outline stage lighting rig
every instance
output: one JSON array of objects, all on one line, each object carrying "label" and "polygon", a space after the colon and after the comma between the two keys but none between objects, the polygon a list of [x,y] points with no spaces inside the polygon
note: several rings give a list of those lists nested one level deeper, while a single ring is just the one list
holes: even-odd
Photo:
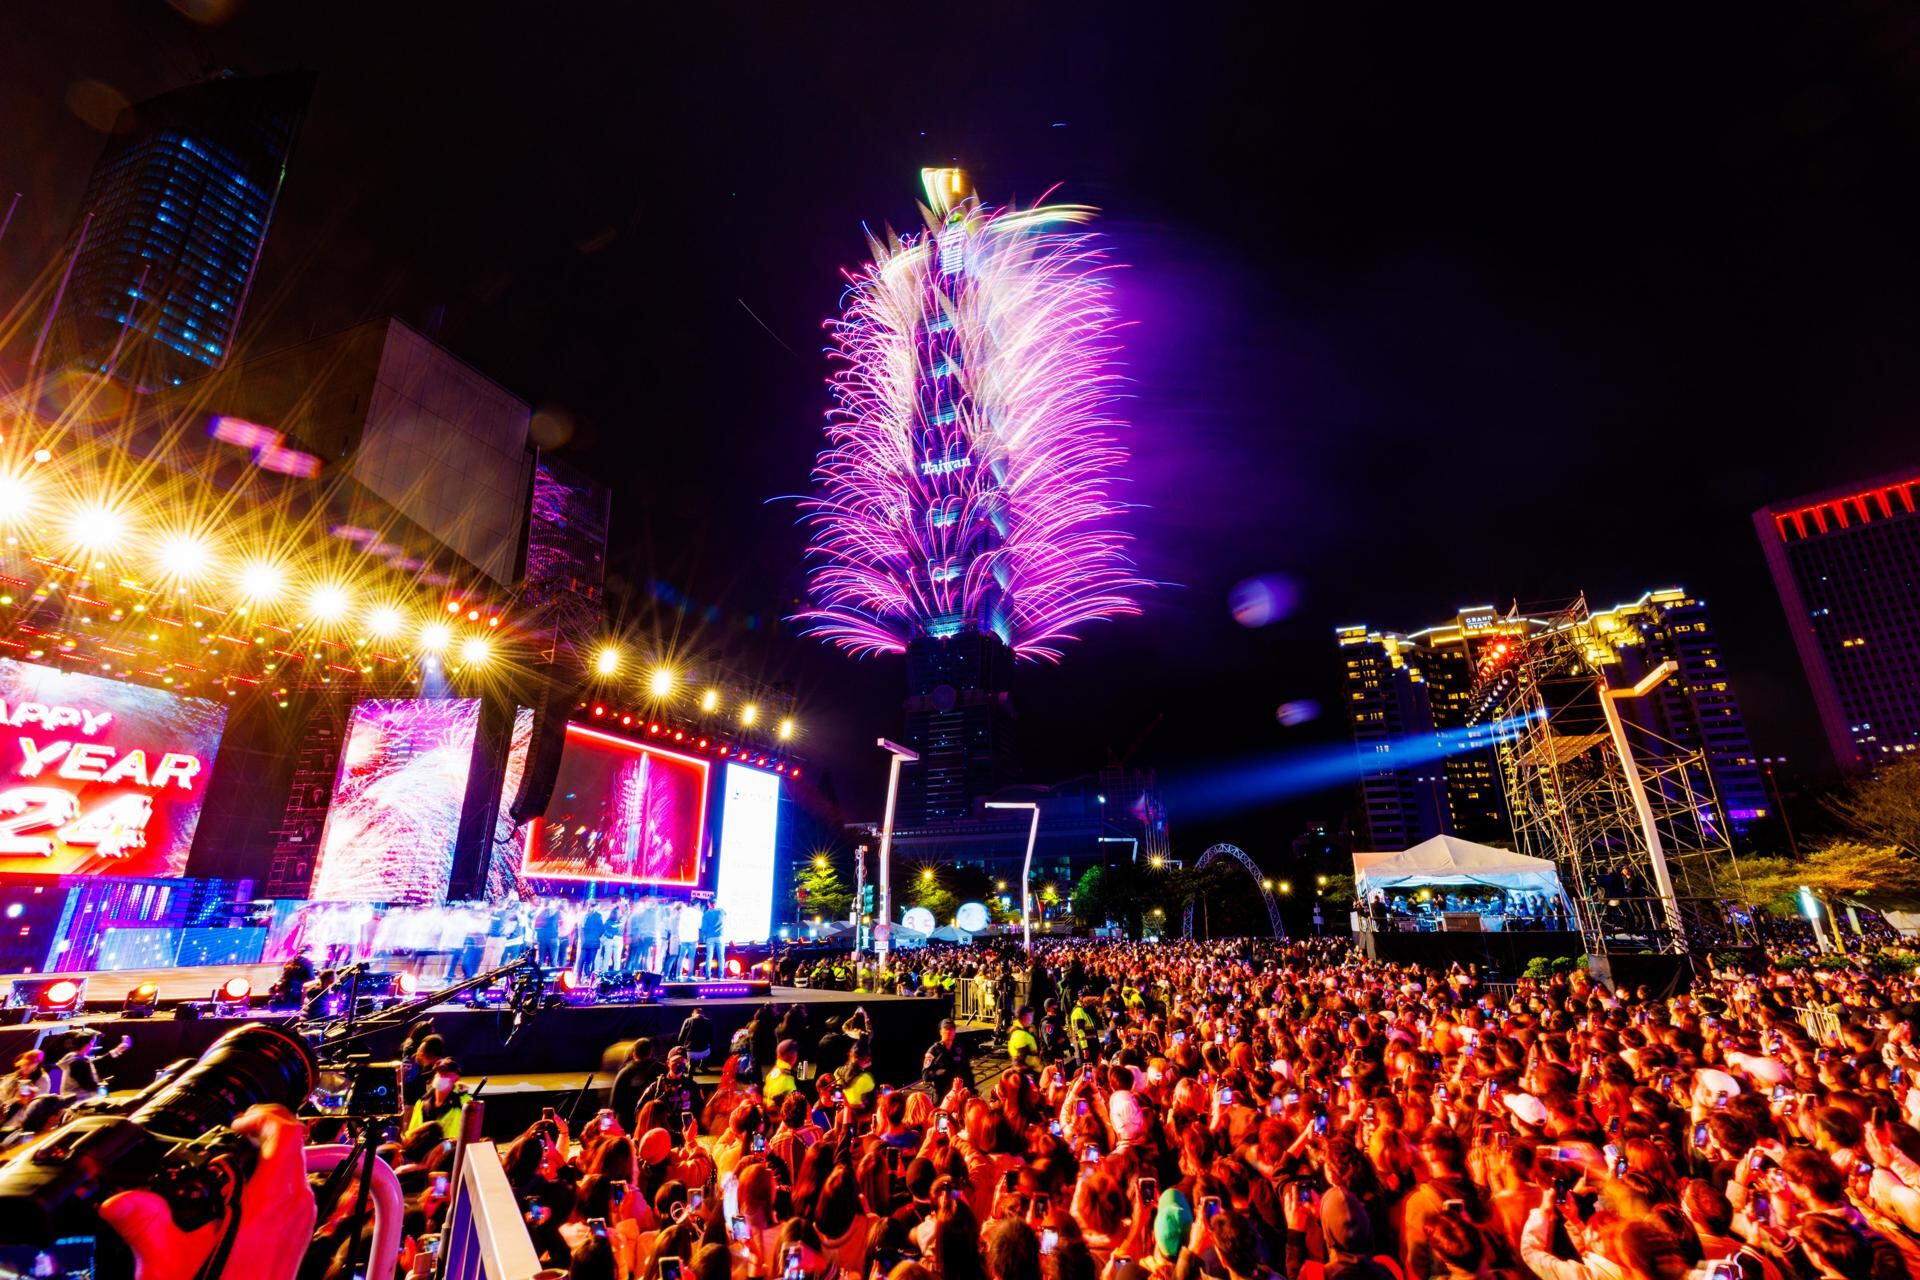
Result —
[{"label": "stage lighting rig", "polygon": [[235,976],[226,981],[213,991],[211,998],[211,1013],[216,1017],[244,1016],[250,1008],[253,991],[250,981],[243,976]]},{"label": "stage lighting rig", "polygon": [[152,982],[143,982],[130,991],[123,1002],[121,1017],[125,1019],[150,1019],[156,1011],[158,998],[158,985]]}]

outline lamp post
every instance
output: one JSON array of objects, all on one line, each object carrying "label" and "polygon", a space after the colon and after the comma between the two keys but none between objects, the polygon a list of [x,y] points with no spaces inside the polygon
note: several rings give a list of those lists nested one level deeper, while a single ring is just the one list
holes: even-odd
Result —
[{"label": "lamp post", "polygon": [[1098,843],[1128,843],[1132,849],[1131,861],[1137,864],[1139,843],[1138,837],[1124,836],[1102,836],[1097,838]]},{"label": "lamp post", "polygon": [[916,751],[880,737],[876,743],[891,754],[888,790],[878,856],[877,918],[874,928],[874,942],[876,973],[885,966],[890,939],[891,904],[890,893],[890,870],[891,848],[901,770],[905,763],[918,761],[920,757]]},{"label": "lamp post", "polygon": [[1024,947],[1031,953],[1031,893],[1030,889],[1032,861],[1036,844],[1040,813],[1037,802],[996,802],[990,801],[985,803],[984,808],[1010,810],[1025,809],[1031,811],[1030,829],[1023,867],[1022,882],[1022,915]]},{"label": "lamp post", "polygon": [[1602,689],[1601,704],[1612,740],[1620,758],[1631,798],[1641,825],[1656,886],[1673,941],[1672,948],[1684,952],[1686,945],[1684,926],[1660,836],[1644,784],[1638,772],[1622,718],[1616,704],[1619,699],[1643,697],[1679,670],[1677,663],[1666,659],[1629,689]]}]

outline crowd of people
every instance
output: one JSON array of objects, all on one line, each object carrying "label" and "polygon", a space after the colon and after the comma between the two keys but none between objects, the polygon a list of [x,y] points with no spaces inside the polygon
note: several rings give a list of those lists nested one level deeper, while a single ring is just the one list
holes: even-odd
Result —
[{"label": "crowd of people", "polygon": [[[1677,996],[1603,989],[1582,975],[1494,988],[1470,973],[1368,963],[1335,944],[1243,942],[1196,944],[1048,943],[1008,962],[1032,1004],[1011,1011],[1005,1035],[947,1025],[924,1055],[919,1079],[876,1080],[865,1014],[816,1029],[770,1008],[724,1050],[698,1010],[673,1046],[636,1045],[604,1111],[581,1119],[548,1116],[503,1146],[503,1161],[543,1261],[583,1280],[841,1280],[1470,1280],[1790,1280],[1920,1280],[1920,1106],[1916,979],[1901,970],[1721,972]],[[410,1246],[432,1240],[445,1199],[423,1180],[411,1205]],[[719,1081],[696,1079],[695,1052],[719,1057]],[[434,1121],[435,1085],[411,1128]],[[1808,1032],[1812,1008],[1828,1034]]]},{"label": "crowd of people", "polygon": [[[911,1079],[880,1076],[867,1009],[810,1023],[801,1009],[767,1006],[730,1038],[696,1005],[672,1044],[635,1043],[598,1113],[550,1113],[500,1145],[502,1163],[543,1264],[585,1280],[1277,1280],[1920,1280],[1920,978],[1890,960],[1817,970],[1775,958],[1759,971],[1717,970],[1678,995],[1604,988],[1580,972],[1539,983],[1489,984],[1472,971],[1374,963],[1333,942],[1058,943],[932,961],[928,969],[1019,994],[1002,1027],[945,1024]],[[408,1197],[400,1274],[425,1274],[450,1202],[446,1173],[466,1106],[457,1064],[425,1023],[407,1043],[406,1108],[389,1152]],[[356,1274],[368,1254],[347,1194],[318,1226],[303,1272],[311,1280]]]}]

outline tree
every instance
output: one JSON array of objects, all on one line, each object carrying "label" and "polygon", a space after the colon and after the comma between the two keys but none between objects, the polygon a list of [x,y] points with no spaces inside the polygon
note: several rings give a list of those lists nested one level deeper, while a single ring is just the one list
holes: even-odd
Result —
[{"label": "tree", "polygon": [[1791,901],[1803,885],[1821,899],[1909,892],[1918,869],[1914,860],[1890,845],[1841,840],[1832,842],[1797,861],[1783,858],[1751,858],[1741,861],[1735,889],[1738,896],[1750,905],[1784,904],[1792,911]]},{"label": "tree", "polygon": [[949,924],[959,905],[959,899],[943,880],[938,873],[928,874],[933,868],[924,868],[913,879],[905,897],[912,905],[925,908],[933,914],[937,926]]},{"label": "tree", "polygon": [[1920,758],[1908,758],[1882,766],[1874,774],[1853,783],[1839,796],[1828,801],[1828,808],[1858,839],[1888,846],[1910,858],[1920,859]]},{"label": "tree", "polygon": [[809,917],[816,914],[828,920],[846,920],[853,902],[851,890],[841,880],[837,869],[831,859],[822,856],[805,864],[795,886],[807,896],[800,903],[800,914]]}]

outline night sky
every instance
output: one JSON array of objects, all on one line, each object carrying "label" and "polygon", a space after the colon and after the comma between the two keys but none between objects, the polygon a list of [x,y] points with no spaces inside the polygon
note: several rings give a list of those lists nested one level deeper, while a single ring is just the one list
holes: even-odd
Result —
[{"label": "night sky", "polygon": [[[1413,630],[1472,603],[1614,601],[1679,582],[1710,602],[1758,750],[1821,768],[1827,757],[1748,516],[1761,503],[1914,465],[1920,306],[1919,28],[1894,6],[1833,0],[1790,16],[1753,5],[1569,12],[1555,6],[867,5],[70,3],[1,7],[0,194],[26,193],[0,255],[0,289],[11,300],[58,249],[115,101],[150,96],[213,66],[320,74],[243,334],[257,351],[393,312],[573,428],[564,451],[615,483],[616,567],[632,583],[667,582],[719,619],[687,623],[677,643],[798,691],[808,752],[852,816],[865,816],[885,778],[872,736],[898,728],[899,661],[856,663],[773,625],[799,605],[802,536],[783,497],[803,491],[826,403],[821,328],[869,225],[912,225],[920,165],[960,161],[990,199],[1064,198],[1099,205],[1123,272],[1138,560],[1159,581],[1144,618],[1093,628],[1058,670],[1030,670],[1017,692],[1028,772],[1045,779],[1096,768],[1113,752],[1171,775],[1341,740],[1335,623]],[[1340,822],[1351,798],[1341,793],[1175,825],[1176,848],[1229,837],[1260,855],[1314,817]],[[1251,573],[1289,574],[1301,590],[1294,615],[1256,632],[1228,616],[1228,588]],[[1280,728],[1275,706],[1306,697],[1328,709],[1317,724]]]}]

